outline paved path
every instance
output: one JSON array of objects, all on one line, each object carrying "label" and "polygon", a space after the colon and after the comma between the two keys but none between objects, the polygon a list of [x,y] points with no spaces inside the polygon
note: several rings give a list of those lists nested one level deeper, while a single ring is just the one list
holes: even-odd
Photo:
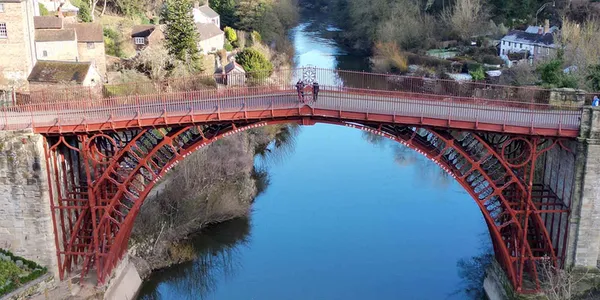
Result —
[{"label": "paved path", "polygon": [[[19,107],[10,108],[0,116],[0,129],[19,129],[54,126],[101,123],[130,120],[163,118],[166,113],[169,117],[197,115],[270,111],[300,108],[306,104],[298,101],[297,94],[292,90],[278,90],[259,95],[235,95],[221,98],[215,91],[203,92],[187,92],[164,95],[159,99],[154,96],[125,97],[96,100],[92,103],[83,101],[50,106],[39,105],[27,111]],[[322,90],[316,103],[311,100],[313,96],[307,95],[307,105],[317,111],[322,110],[375,114],[399,117],[414,117],[467,122],[549,129],[578,130],[580,125],[581,109],[551,109],[547,106],[540,105],[533,107],[525,103],[517,103],[507,106],[507,102],[489,100],[444,98],[444,96],[399,93],[376,91],[372,94],[364,93],[350,93],[332,88],[332,90]],[[318,116],[317,112],[309,115]]]}]

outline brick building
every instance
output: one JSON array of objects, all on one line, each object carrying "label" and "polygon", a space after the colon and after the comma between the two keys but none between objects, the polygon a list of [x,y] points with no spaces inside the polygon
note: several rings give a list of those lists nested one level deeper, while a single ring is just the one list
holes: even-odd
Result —
[{"label": "brick building", "polygon": [[35,41],[34,24],[33,19],[35,12],[33,0],[0,0],[0,54],[0,86],[0,90],[6,90],[12,87],[19,89],[22,88],[27,88],[27,78],[34,65],[36,64]]}]

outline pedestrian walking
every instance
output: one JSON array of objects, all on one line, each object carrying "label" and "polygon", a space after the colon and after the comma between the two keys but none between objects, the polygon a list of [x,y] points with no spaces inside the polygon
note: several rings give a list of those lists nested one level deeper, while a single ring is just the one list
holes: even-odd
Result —
[{"label": "pedestrian walking", "polygon": [[318,82],[315,81],[313,84],[313,97],[315,102],[317,101],[319,90],[319,86]]},{"label": "pedestrian walking", "polygon": [[600,98],[599,100],[598,96],[594,96],[592,103],[592,106],[596,107],[600,106]]}]

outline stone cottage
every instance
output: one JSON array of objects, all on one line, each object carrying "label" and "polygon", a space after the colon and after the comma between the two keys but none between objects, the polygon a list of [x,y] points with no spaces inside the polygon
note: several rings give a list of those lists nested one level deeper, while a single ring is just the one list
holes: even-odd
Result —
[{"label": "stone cottage", "polygon": [[79,61],[84,62],[91,62],[104,79],[106,76],[106,69],[105,48],[103,36],[103,30],[101,24],[95,23],[77,23],[75,24],[65,24],[65,28],[75,30],[77,38],[77,49],[79,57]]},{"label": "stone cottage", "polygon": [[35,34],[36,50],[36,56],[38,60],[49,60],[72,61],[78,61],[79,57],[77,45],[77,38],[75,30],[71,28],[67,29],[46,29],[36,30]]},{"label": "stone cottage", "polygon": [[30,89],[31,91],[37,90],[53,88],[57,86],[73,85],[84,86],[94,86],[101,83],[102,79],[100,75],[93,66],[91,62],[75,62],[53,61],[38,61],[32,70],[28,78]]}]

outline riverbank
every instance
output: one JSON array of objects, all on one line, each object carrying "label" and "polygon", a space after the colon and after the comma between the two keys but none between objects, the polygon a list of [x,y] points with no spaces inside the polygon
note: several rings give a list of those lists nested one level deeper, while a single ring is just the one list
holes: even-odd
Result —
[{"label": "riverbank", "polygon": [[258,170],[254,165],[254,160],[257,155],[264,155],[271,142],[282,148],[292,139],[296,126],[289,125],[258,128],[224,138],[189,156],[184,162],[171,170],[143,205],[135,222],[131,237],[129,253],[141,277],[146,278],[154,271],[194,259],[197,254],[188,241],[189,237],[200,232],[212,224],[220,223],[234,219],[248,217],[254,198],[268,186],[268,175],[266,170]]}]

